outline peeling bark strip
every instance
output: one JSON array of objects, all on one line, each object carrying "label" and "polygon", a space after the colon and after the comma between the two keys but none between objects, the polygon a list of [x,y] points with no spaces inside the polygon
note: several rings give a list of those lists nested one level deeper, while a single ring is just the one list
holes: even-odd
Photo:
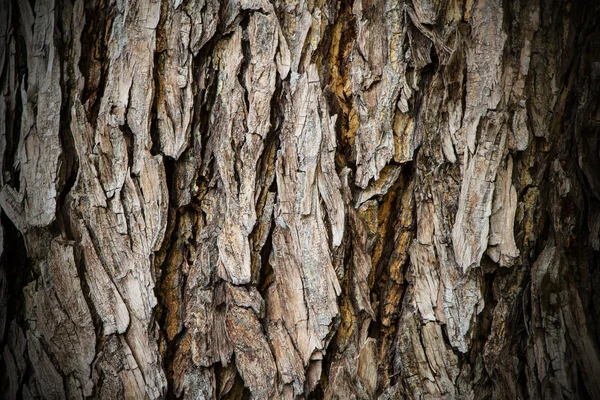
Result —
[{"label": "peeling bark strip", "polygon": [[596,1],[518,0],[512,1],[342,0],[0,0],[0,397],[10,399],[117,399],[472,398],[600,399],[600,140],[600,6]]}]

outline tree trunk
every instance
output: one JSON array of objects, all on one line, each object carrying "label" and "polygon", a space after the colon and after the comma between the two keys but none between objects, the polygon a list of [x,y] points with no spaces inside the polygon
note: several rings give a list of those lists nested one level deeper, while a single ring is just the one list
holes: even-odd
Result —
[{"label": "tree trunk", "polygon": [[600,399],[600,5],[597,1],[521,0],[222,0],[0,0],[0,207],[0,391],[6,399],[188,399],[295,398]]}]

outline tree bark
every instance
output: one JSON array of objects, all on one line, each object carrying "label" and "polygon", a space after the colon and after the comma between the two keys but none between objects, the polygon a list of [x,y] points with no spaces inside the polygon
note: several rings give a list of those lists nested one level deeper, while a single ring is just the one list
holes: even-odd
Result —
[{"label": "tree bark", "polygon": [[600,4],[596,1],[522,0],[287,0],[0,0],[0,391],[6,399],[242,399],[302,398],[353,399],[599,399],[600,395]]}]

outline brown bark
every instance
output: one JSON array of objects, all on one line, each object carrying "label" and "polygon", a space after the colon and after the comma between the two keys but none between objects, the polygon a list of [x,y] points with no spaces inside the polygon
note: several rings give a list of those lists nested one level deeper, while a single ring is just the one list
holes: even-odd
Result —
[{"label": "brown bark", "polygon": [[600,69],[600,4],[594,1],[522,0],[399,0],[223,0],[0,0],[0,391],[5,399],[309,398],[600,399]]}]

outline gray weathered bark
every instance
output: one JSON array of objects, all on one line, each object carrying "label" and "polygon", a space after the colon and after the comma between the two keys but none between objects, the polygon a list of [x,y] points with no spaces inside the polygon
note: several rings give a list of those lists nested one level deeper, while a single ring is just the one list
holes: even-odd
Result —
[{"label": "gray weathered bark", "polygon": [[309,398],[594,399],[600,394],[600,2],[547,0],[353,0],[0,0],[0,374],[0,392],[7,399]]}]

